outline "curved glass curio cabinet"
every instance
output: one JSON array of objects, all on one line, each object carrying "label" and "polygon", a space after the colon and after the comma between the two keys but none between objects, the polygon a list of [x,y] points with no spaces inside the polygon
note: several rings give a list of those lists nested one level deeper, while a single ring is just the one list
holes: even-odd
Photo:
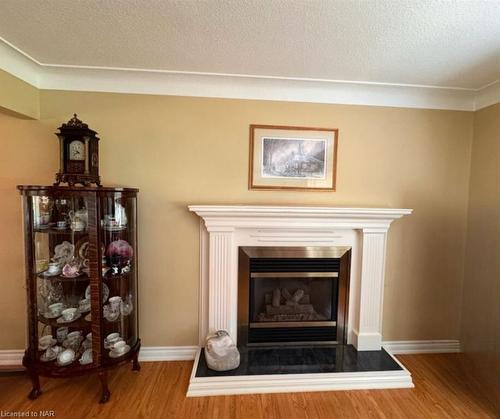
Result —
[{"label": "curved glass curio cabinet", "polygon": [[98,373],[102,386],[101,402],[106,402],[110,395],[107,384],[107,371],[111,368],[131,361],[134,370],[139,370],[138,356],[140,345],[138,325],[137,274],[137,190],[129,188],[34,186],[18,186],[23,199],[28,316],[28,345],[23,362],[32,379],[33,387],[29,397],[36,398],[41,392],[38,376],[65,377],[93,373]]}]

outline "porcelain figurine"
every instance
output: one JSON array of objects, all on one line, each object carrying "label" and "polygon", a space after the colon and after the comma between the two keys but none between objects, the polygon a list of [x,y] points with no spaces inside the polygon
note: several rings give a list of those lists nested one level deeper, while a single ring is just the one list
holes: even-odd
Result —
[{"label": "porcelain figurine", "polygon": [[240,354],[235,344],[226,330],[220,330],[211,335],[209,335],[206,340],[205,351],[204,351],[207,364],[210,369],[217,371],[225,371],[234,369],[239,367],[240,361]]}]

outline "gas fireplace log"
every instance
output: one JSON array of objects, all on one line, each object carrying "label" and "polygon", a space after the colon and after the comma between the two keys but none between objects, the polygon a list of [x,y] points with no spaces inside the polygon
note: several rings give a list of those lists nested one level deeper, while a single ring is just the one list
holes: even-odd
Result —
[{"label": "gas fireplace log", "polygon": [[266,305],[266,315],[289,314],[300,314],[305,313],[310,314],[315,313],[313,306],[310,304],[295,304],[293,305],[282,305],[278,307],[275,307],[271,305]]},{"label": "gas fireplace log", "polygon": [[277,288],[273,290],[272,301],[272,306],[274,307],[278,307],[280,306],[281,296],[281,292],[279,288]]}]

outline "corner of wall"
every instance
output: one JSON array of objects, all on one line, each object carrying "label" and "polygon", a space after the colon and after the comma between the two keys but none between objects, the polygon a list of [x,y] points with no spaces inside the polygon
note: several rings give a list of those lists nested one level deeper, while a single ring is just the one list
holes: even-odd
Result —
[{"label": "corner of wall", "polygon": [[0,70],[0,111],[7,114],[24,119],[40,119],[40,94],[38,88],[16,77],[4,70]]}]

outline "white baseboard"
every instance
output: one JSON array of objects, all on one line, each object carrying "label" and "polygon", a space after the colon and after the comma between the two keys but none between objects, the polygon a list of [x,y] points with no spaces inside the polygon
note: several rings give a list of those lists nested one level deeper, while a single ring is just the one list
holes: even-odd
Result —
[{"label": "white baseboard", "polygon": [[384,341],[383,344],[384,349],[393,354],[412,354],[435,353],[456,353],[460,352],[460,342],[457,340],[423,340],[421,341]]},{"label": "white baseboard", "polygon": [[1,367],[8,366],[19,366],[22,364],[22,360],[24,353],[24,349],[20,349],[22,350],[0,350],[0,365]]},{"label": "white baseboard", "polygon": [[163,347],[142,347],[140,351],[139,358],[140,361],[148,362],[153,361],[170,361],[187,360],[191,360],[195,359],[196,353],[198,349],[198,346],[167,346]]},{"label": "white baseboard", "polygon": [[[420,341],[383,341],[383,347],[393,354],[443,353],[453,353],[460,352],[460,342],[457,340],[424,340]],[[166,361],[189,360],[194,360],[199,346],[179,346],[147,347],[141,347],[139,359],[144,362],[157,361]],[[24,349],[18,350],[0,350],[0,366],[21,366]]]}]

